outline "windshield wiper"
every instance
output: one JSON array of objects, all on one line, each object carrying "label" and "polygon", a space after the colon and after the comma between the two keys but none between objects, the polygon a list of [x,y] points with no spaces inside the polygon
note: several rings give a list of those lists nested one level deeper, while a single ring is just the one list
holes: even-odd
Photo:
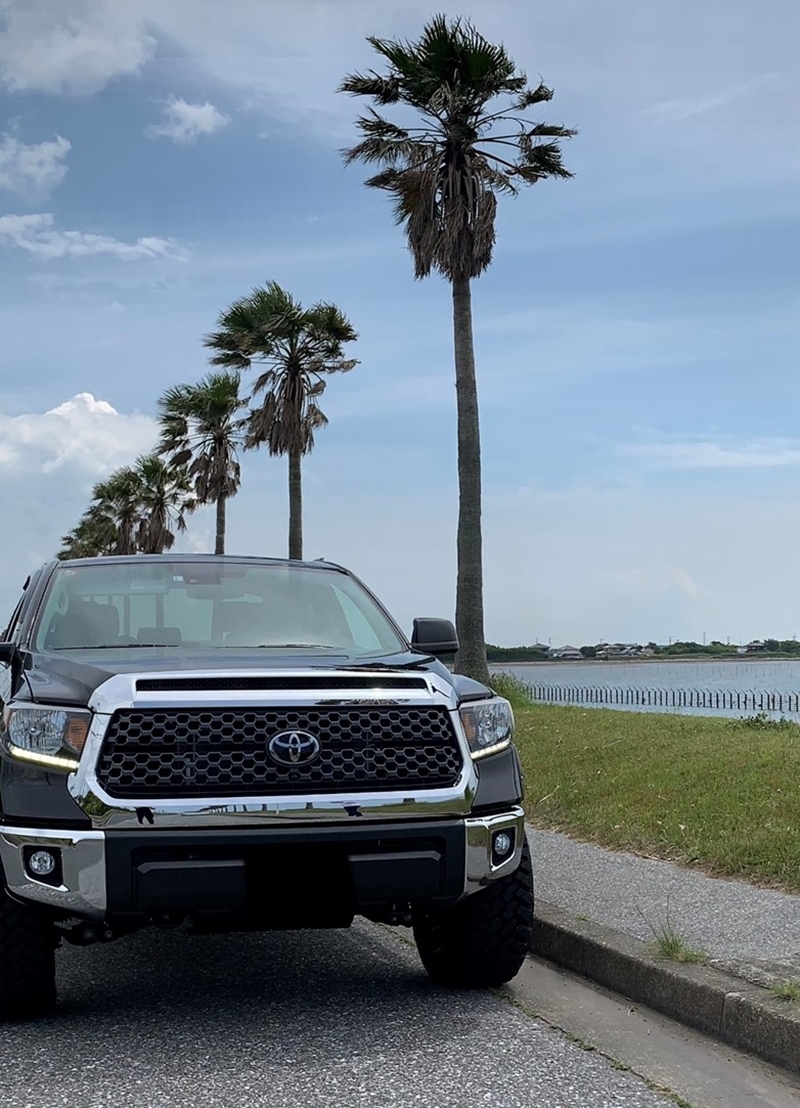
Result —
[{"label": "windshield wiper", "polygon": [[125,650],[141,648],[167,647],[174,648],[181,644],[169,643],[134,643],[81,645],[66,647],[50,647],[48,652],[53,651],[82,650]]},{"label": "windshield wiper", "polygon": [[302,648],[325,649],[336,650],[340,651],[344,654],[348,654],[345,648],[331,644],[307,643],[280,643],[278,644],[258,644],[257,649],[281,649]]}]

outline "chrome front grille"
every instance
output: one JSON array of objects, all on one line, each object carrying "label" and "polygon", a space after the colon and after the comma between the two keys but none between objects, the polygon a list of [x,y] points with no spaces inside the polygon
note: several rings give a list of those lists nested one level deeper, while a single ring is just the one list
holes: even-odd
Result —
[{"label": "chrome front grille", "polygon": [[[120,709],[113,714],[102,746],[96,772],[99,785],[113,798],[154,799],[161,797],[241,797],[436,789],[454,786],[462,769],[462,755],[447,711],[444,707],[351,704],[334,706],[153,708]],[[319,754],[307,764],[282,764],[268,752],[270,739],[284,732],[308,732],[318,740]]]}]

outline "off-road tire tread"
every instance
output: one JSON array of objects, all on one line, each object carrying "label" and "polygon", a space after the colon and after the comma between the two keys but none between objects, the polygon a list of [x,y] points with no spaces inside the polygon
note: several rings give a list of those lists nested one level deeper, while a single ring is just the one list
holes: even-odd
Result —
[{"label": "off-road tire tread", "polygon": [[0,1021],[34,1019],[52,1013],[56,1002],[55,975],[55,937],[53,925],[43,913],[17,903],[8,896],[4,888],[0,888]]},{"label": "off-road tire tread", "polygon": [[533,880],[530,850],[526,840],[520,864],[515,872],[467,898],[454,908],[441,913],[421,915],[414,921],[414,934],[421,960],[429,974],[438,983],[453,987],[483,987],[504,985],[518,973],[530,948],[533,923]]}]

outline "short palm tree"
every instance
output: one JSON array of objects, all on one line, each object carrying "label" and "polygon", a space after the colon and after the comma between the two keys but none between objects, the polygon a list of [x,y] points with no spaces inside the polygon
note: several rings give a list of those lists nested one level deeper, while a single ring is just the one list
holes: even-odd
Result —
[{"label": "short palm tree", "polygon": [[303,554],[301,458],[314,448],[314,433],[328,422],[319,405],[328,374],[350,371],[358,362],[344,357],[344,346],[358,337],[345,315],[333,304],[320,302],[306,309],[274,281],[232,304],[218,319],[218,330],[205,338],[205,345],[213,351],[210,363],[246,371],[257,365],[264,368],[253,384],[253,395],[263,394],[262,404],[250,412],[245,444],[248,449],[266,445],[271,456],[288,456],[289,480],[289,558],[301,559]]},{"label": "short palm tree", "polygon": [[135,470],[129,466],[114,471],[106,480],[95,485],[92,492],[92,503],[88,512],[96,520],[103,520],[115,528],[116,538],[112,552],[120,555],[136,553],[137,547],[137,531],[141,517],[140,492],[140,480]]},{"label": "short palm tree", "polygon": [[161,439],[158,446],[159,453],[168,457],[172,466],[187,466],[198,504],[216,504],[215,554],[225,554],[226,509],[228,500],[236,494],[240,486],[241,474],[238,453],[244,442],[245,422],[239,414],[248,402],[239,395],[240,379],[238,373],[220,371],[209,375],[196,384],[180,385],[167,390],[159,400],[159,420],[161,427]]},{"label": "short palm tree", "polygon": [[134,471],[139,484],[138,495],[139,520],[136,538],[137,549],[141,553],[161,553],[172,548],[177,532],[184,532],[186,528],[185,514],[194,510],[197,504],[192,495],[192,484],[186,467],[173,465],[157,454],[151,454],[137,458]]},{"label": "short palm tree", "polygon": [[89,509],[81,518],[76,526],[61,538],[62,547],[57,556],[60,560],[74,558],[88,558],[114,553],[118,537],[117,528],[109,517],[93,509]]},{"label": "short palm tree", "polygon": [[484,635],[479,417],[472,331],[471,282],[492,263],[497,195],[516,195],[520,187],[546,179],[572,176],[563,165],[558,140],[573,136],[574,130],[527,119],[528,110],[551,99],[553,92],[542,84],[530,88],[502,45],[489,44],[468,22],[437,15],[427,23],[418,42],[408,43],[369,37],[368,42],[389,66],[384,76],[373,71],[347,76],[340,91],[369,98],[380,108],[395,105],[414,111],[418,126],[399,125],[372,108],[356,120],[362,139],[344,153],[346,163],[360,161],[381,167],[366,183],[391,194],[397,222],[404,227],[417,279],[437,271],[452,284],[458,432],[459,518],[458,522],[456,623],[461,646],[457,662],[460,671],[485,682],[488,675]]}]

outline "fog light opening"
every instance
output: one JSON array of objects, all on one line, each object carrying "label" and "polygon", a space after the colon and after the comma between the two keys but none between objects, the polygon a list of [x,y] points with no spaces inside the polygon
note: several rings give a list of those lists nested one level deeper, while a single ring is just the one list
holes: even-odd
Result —
[{"label": "fog light opening", "polygon": [[28,862],[28,867],[33,874],[38,877],[44,877],[49,876],[54,873],[57,865],[57,860],[54,854],[49,851],[43,850],[37,850],[30,855]]},{"label": "fog light opening", "polygon": [[493,862],[498,864],[508,859],[514,848],[514,835],[513,831],[499,831],[494,833],[492,843]]},{"label": "fog light opening", "polygon": [[24,866],[28,875],[38,881],[52,885],[59,885],[61,881],[61,873],[62,867],[60,850],[56,848],[50,849],[35,847],[24,849]]}]

